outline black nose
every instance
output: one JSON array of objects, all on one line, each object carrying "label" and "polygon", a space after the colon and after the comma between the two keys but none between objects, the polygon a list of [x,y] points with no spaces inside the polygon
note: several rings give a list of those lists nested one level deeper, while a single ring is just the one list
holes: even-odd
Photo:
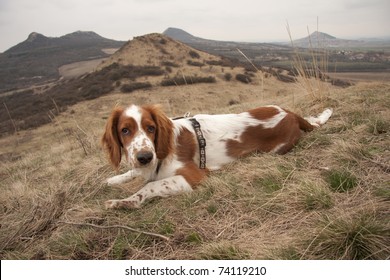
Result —
[{"label": "black nose", "polygon": [[145,165],[151,162],[153,158],[153,153],[151,152],[140,152],[137,154],[137,158],[138,162],[142,165]]}]

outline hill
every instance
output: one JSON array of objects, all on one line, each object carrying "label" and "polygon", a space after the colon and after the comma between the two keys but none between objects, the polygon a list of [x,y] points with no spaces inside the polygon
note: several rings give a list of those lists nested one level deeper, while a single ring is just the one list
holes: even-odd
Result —
[{"label": "hill", "polygon": [[189,33],[181,29],[172,27],[170,27],[164,31],[163,34],[178,41],[185,43],[192,43],[208,41],[212,41],[213,40],[209,40],[198,37],[196,37]]},{"label": "hill", "polygon": [[122,46],[124,42],[116,41],[104,38],[93,32],[86,32],[79,31],[56,38],[51,38],[35,32],[31,33],[26,40],[9,49],[0,55],[0,92],[17,88],[21,88],[59,78],[58,68],[63,65],[75,62],[107,57],[109,55],[101,49],[110,48],[118,48]]},{"label": "hill", "polygon": [[293,41],[293,45],[296,47],[309,48],[340,48],[347,47],[356,46],[362,43],[362,42],[355,40],[350,40],[340,39],[326,33],[316,31],[304,38],[298,39]]},{"label": "hill", "polygon": [[202,62],[214,60],[219,61],[220,57],[196,50],[181,42],[159,33],[154,33],[143,36],[136,37],[125,44],[115,53],[108,59],[100,65],[100,68],[116,63],[124,65],[148,65],[152,66],[177,65],[176,67],[182,68],[187,66],[189,60],[193,60],[197,62]]},{"label": "hill", "polygon": [[[129,93],[136,90],[147,89],[154,87],[201,83],[212,83],[221,82],[241,74],[243,81],[248,83],[251,79],[245,72],[243,68],[237,67],[228,60],[196,50],[161,34],[151,34],[137,37],[127,43],[119,50],[98,66],[94,72],[68,80],[64,79],[46,88],[34,88],[12,94],[0,95],[0,104],[4,104],[5,110],[0,110],[0,136],[31,128],[50,122],[54,116],[59,114],[78,102],[97,98],[115,92],[124,92]],[[46,39],[36,35],[37,40],[47,41]]]}]

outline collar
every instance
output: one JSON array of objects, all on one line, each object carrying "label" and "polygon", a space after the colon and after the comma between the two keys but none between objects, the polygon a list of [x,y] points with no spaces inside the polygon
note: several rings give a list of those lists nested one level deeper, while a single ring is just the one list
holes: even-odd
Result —
[{"label": "collar", "polygon": [[205,169],[206,167],[206,153],[205,149],[206,145],[206,141],[203,135],[199,122],[194,118],[190,118],[189,120],[190,120],[195,131],[196,136],[198,141],[199,146],[200,158],[199,168],[201,169]]}]

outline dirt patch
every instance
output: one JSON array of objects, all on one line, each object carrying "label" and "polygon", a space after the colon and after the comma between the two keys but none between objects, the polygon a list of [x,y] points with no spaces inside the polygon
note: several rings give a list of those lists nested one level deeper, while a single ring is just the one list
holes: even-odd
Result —
[{"label": "dirt patch", "polygon": [[81,76],[81,75],[94,71],[100,63],[102,63],[105,59],[106,58],[102,58],[100,59],[99,59],[84,61],[73,63],[61,66],[58,70],[59,70],[60,76],[66,79],[69,79]]}]

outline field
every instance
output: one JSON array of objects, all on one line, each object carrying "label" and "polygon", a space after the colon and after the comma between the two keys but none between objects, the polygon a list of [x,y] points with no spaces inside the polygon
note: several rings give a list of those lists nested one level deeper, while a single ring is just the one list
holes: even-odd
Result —
[{"label": "field", "polygon": [[[292,84],[280,82],[273,77],[264,78],[258,73],[251,84],[219,80],[215,83],[165,87],[157,86],[147,90],[137,90],[130,93],[115,92],[96,99],[81,102],[71,106],[53,118],[48,124],[0,138],[1,156],[0,186],[2,190],[0,197],[0,259],[390,259],[390,187],[389,183],[390,161],[390,84],[386,82],[359,83],[344,89],[316,81],[308,91],[305,83]],[[142,182],[138,179],[118,187],[108,187],[105,180],[114,174],[100,146],[100,140],[109,112],[117,103],[125,105],[131,103],[161,103],[169,116],[180,116],[189,110],[192,114],[240,112],[260,105],[277,104],[306,116],[318,113],[326,107],[332,107],[335,113],[326,125],[304,136],[296,147],[288,155],[254,154],[214,172],[191,194],[151,201],[138,210],[104,210],[104,202],[109,199],[125,198],[140,188]],[[120,169],[126,171],[125,162]]]}]

